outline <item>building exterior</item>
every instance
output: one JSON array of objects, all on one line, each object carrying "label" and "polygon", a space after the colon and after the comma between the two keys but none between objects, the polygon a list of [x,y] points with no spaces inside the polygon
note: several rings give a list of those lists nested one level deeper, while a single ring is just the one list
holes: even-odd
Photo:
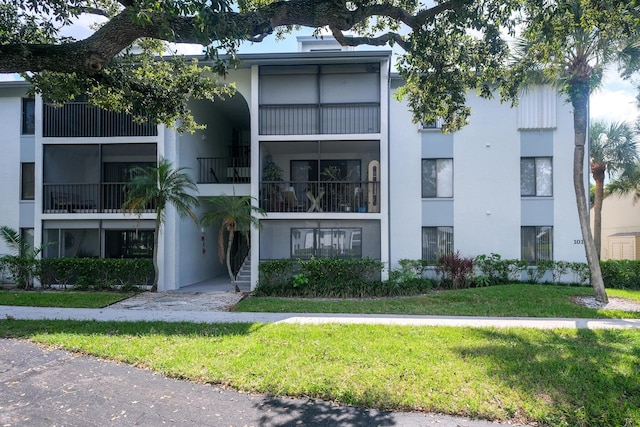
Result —
[{"label": "building exterior", "polygon": [[[262,229],[251,232],[250,259],[251,287],[256,286],[259,260],[282,258],[337,257],[369,257],[381,260],[393,269],[401,259],[436,258],[440,253],[458,250],[465,256],[498,253],[504,258],[545,259],[585,261],[572,184],[573,127],[570,107],[548,87],[528,90],[516,108],[470,95],[471,116],[469,126],[450,134],[441,134],[438,123],[415,125],[406,103],[395,100],[392,93],[403,83],[391,70],[391,52],[346,50],[329,38],[300,37],[298,53],[243,55],[241,67],[230,72],[226,80],[236,84],[237,93],[227,101],[195,101],[190,105],[198,122],[208,125],[204,131],[181,135],[169,128],[133,123],[128,116],[101,111],[78,102],[55,109],[40,98],[28,99],[24,82],[0,83],[0,128],[4,143],[1,224],[19,229],[39,243],[57,242],[45,248],[43,257],[86,256],[115,257],[150,256],[155,211],[151,208],[140,217],[124,215],[120,209],[132,166],[154,165],[160,156],[189,169],[201,195],[251,195],[268,214],[262,221]],[[218,264],[215,241],[218,229],[199,229],[189,220],[180,220],[170,208],[159,240],[160,290],[172,290],[227,274],[224,265]],[[201,214],[208,208],[202,205],[196,213]]]},{"label": "building exterior", "polygon": [[[601,260],[614,259],[640,259],[640,203],[636,200],[635,195],[633,193],[624,195],[610,195],[604,198],[602,206],[601,239]],[[593,231],[593,216],[592,214],[591,228]]]}]

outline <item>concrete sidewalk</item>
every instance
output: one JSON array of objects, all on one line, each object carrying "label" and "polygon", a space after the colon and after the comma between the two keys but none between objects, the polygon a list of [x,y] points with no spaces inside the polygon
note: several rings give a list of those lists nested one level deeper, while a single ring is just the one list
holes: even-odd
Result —
[{"label": "concrete sidewalk", "polygon": [[501,328],[524,327],[543,329],[567,328],[588,329],[640,329],[640,319],[589,319],[567,318],[520,318],[498,317],[442,316],[326,314],[286,313],[260,313],[209,311],[186,311],[172,310],[164,311],[117,309],[82,309],[35,307],[0,306],[0,319],[48,319],[114,321],[155,321],[211,323],[288,323],[311,324],[339,323],[348,324],[370,324],[424,326],[444,326],[497,327]]}]

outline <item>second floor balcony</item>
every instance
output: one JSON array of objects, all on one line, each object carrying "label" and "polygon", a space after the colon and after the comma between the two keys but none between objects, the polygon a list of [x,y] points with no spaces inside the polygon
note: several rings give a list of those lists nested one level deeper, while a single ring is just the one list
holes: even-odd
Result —
[{"label": "second floor balcony", "polygon": [[43,137],[112,137],[135,136],[157,136],[157,126],[147,119],[141,122],[134,120],[133,116],[125,113],[116,113],[92,106],[85,102],[72,102],[59,107],[45,103],[43,107]]},{"label": "second floor balcony", "polygon": [[260,125],[259,129],[261,135],[300,135],[323,134],[367,134],[380,132],[380,104],[376,102],[361,103],[301,104],[284,104],[270,105],[264,104],[260,106]]},{"label": "second floor balcony", "polygon": [[[120,183],[84,184],[63,183],[65,184],[43,184],[43,213],[47,213],[51,214],[56,213],[60,214],[77,213],[118,213],[123,212],[122,207],[126,198],[126,189],[127,183]],[[155,212],[155,207],[151,204],[145,207],[144,212],[149,213]]]},{"label": "second floor balcony", "polygon": [[372,181],[357,181],[342,182],[320,181],[262,181],[260,187],[260,207],[269,212],[342,213],[376,213],[380,211],[380,183]]}]

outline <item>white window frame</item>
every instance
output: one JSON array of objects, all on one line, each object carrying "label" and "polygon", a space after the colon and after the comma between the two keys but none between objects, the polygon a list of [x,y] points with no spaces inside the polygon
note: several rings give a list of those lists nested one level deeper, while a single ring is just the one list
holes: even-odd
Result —
[{"label": "white window frame", "polygon": [[[553,156],[525,156],[520,158],[521,164],[520,180],[521,184],[521,197],[553,197]],[[538,177],[538,160],[549,160],[551,167],[551,171],[549,187],[550,189],[550,194],[539,194]],[[533,170],[534,175],[533,178],[534,190],[534,194],[522,194],[522,162],[525,160],[533,160],[534,165]]]},{"label": "white window frame", "polygon": [[[422,226],[421,237],[422,241],[421,245],[422,249],[422,259],[430,261],[435,264],[440,256],[448,255],[454,252],[454,228],[451,226]],[[428,259],[426,255],[431,251],[425,241],[426,238],[425,233],[429,231],[436,233],[435,234],[437,248],[435,248],[438,253],[436,259]]]},{"label": "white window frame", "polygon": [[[453,198],[454,194],[454,164],[453,158],[423,158],[421,162],[421,195],[423,199],[449,199]],[[424,170],[424,165],[425,161],[435,161],[436,167],[436,188],[435,195],[431,196],[425,196],[424,191],[424,182],[423,178]],[[450,161],[451,165],[451,174],[450,178],[451,184],[450,194],[444,195],[439,195],[439,183],[442,181],[438,172],[438,163],[442,161]]]},{"label": "white window frame", "polygon": [[[554,243],[553,226],[521,226],[521,259],[527,261],[531,264],[535,264],[539,261],[553,260],[553,245]],[[524,256],[526,255],[525,250],[525,231],[529,234],[533,230],[534,241],[529,243],[528,248],[532,243],[533,247],[532,257]],[[546,234],[548,241],[546,242],[541,240]],[[547,250],[542,246],[546,244],[549,246]]]}]

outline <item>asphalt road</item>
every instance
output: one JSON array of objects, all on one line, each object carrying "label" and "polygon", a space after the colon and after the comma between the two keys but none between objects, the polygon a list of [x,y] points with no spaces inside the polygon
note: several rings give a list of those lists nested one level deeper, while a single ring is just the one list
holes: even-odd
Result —
[{"label": "asphalt road", "polygon": [[147,370],[83,355],[48,348],[25,341],[0,339],[0,426],[160,426],[164,425],[189,426],[387,426],[495,427],[501,424],[433,414],[388,412],[334,405],[330,403],[311,399],[303,400],[240,393],[212,386],[167,378]]}]

